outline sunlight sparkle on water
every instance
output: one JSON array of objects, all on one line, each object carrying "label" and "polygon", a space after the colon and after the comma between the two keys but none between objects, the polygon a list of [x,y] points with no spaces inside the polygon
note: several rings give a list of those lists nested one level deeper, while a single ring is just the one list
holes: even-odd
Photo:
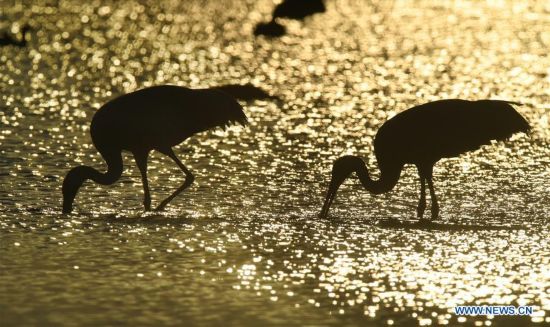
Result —
[{"label": "sunlight sparkle on water", "polygon": [[[199,321],[209,324],[265,325],[299,321],[309,325],[376,324],[452,325],[466,323],[482,326],[499,325],[499,317],[456,317],[452,310],[455,305],[533,305],[535,313],[527,322],[550,323],[550,271],[548,214],[550,210],[550,131],[548,127],[550,90],[550,8],[544,1],[428,2],[357,1],[345,0],[327,1],[327,12],[302,22],[286,21],[288,35],[276,40],[252,37],[253,25],[270,17],[273,1],[232,1],[232,5],[192,0],[156,2],[147,6],[137,2],[15,1],[16,5],[3,8],[2,16],[15,22],[5,29],[17,34],[25,21],[35,27],[27,48],[0,47],[0,241],[0,315],[8,324],[31,325],[69,321],[95,321],[102,324],[161,325],[176,321]],[[90,141],[89,124],[95,110],[112,97],[144,87],[165,83],[199,88],[234,83],[252,83],[280,97],[280,101],[254,101],[243,105],[251,125],[198,134],[175,149],[177,154],[197,177],[192,188],[173,201],[164,213],[142,213],[140,176],[130,154],[124,154],[124,177],[111,188],[88,183],[79,191],[77,212],[69,218],[59,215],[60,189],[64,174],[77,163],[103,169],[105,164]],[[397,186],[389,195],[369,196],[355,180],[344,183],[327,220],[317,218],[329,178],[331,161],[344,154],[362,155],[368,162],[368,168],[378,175],[372,142],[380,124],[407,108],[427,101],[456,97],[506,99],[526,104],[517,108],[532,126],[531,136],[517,135],[509,143],[496,143],[460,157],[440,162],[435,169],[435,185],[441,191],[443,220],[456,224],[523,225],[526,230],[478,231],[410,231],[375,227],[376,221],[390,217],[414,218],[419,185],[414,167],[406,167]],[[154,204],[158,202],[181,184],[182,174],[164,155],[153,153],[148,164]]]}]

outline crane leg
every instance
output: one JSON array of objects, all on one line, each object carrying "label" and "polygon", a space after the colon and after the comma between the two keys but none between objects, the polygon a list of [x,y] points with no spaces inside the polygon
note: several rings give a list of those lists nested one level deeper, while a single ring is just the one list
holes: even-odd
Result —
[{"label": "crane leg", "polygon": [[432,169],[430,169],[430,172],[427,179],[429,188],[432,205],[431,208],[431,212],[432,220],[438,219],[439,215],[439,207],[433,184],[432,175]]},{"label": "crane leg", "polygon": [[151,206],[151,200],[148,182],[147,175],[147,162],[149,151],[145,152],[133,153],[136,164],[140,170],[144,192],[144,198],[143,203],[145,211],[149,211]]},{"label": "crane leg", "polygon": [[426,206],[426,201],[425,182],[425,178],[423,174],[420,174],[420,181],[421,185],[420,192],[420,197],[417,209],[417,215],[418,219],[422,219]]},{"label": "crane leg", "polygon": [[185,176],[185,180],[183,184],[175,191],[168,197],[164,200],[157,206],[156,210],[163,210],[168,203],[179,194],[187,188],[193,183],[194,179],[193,175],[183,164],[176,156],[171,148],[170,148],[159,151],[166,155],[176,162],[180,169],[184,172]]}]

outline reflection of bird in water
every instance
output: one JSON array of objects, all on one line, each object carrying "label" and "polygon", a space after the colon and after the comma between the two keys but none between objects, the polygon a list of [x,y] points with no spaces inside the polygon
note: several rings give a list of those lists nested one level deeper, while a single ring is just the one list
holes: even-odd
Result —
[{"label": "reflection of bird in water", "polygon": [[516,103],[506,101],[490,100],[471,101],[461,100],[441,100],[417,106],[398,114],[383,124],[378,131],[374,140],[374,149],[381,175],[378,180],[371,180],[364,161],[357,156],[345,156],[335,160],[332,172],[332,177],[320,217],[326,217],[339,186],[355,171],[365,189],[374,194],[389,192],[397,183],[404,164],[414,164],[418,169],[421,185],[417,215],[421,220],[426,206],[425,185],[427,181],[432,203],[431,211],[432,219],[438,218],[439,208],[432,181],[432,172],[434,164],[442,158],[455,157],[465,152],[478,149],[481,145],[488,144],[493,140],[503,140],[518,132],[528,132],[530,128],[527,122],[511,105]]},{"label": "reflection of bird in water", "polygon": [[11,45],[19,47],[25,47],[27,44],[26,36],[30,30],[30,26],[26,24],[21,29],[21,38],[22,39],[18,40],[14,38],[10,35],[6,33],[4,33],[4,35],[0,37],[0,46],[7,46]]},{"label": "reflection of bird in water", "polygon": [[278,18],[287,18],[291,19],[302,20],[306,17],[317,13],[321,13],[326,11],[325,5],[323,0],[286,0],[276,6],[273,12],[271,21],[267,23],[260,23],[255,27],[254,34],[257,35],[264,35],[274,37],[283,36],[286,32],[285,27],[275,21]]},{"label": "reflection of bird in water", "polygon": [[156,150],[173,159],[185,175],[185,182],[158,206],[156,210],[161,210],[175,197],[192,184],[194,177],[173,152],[172,147],[182,142],[194,134],[216,127],[226,127],[233,123],[246,124],[247,119],[240,104],[226,93],[209,89],[191,89],[175,86],[156,86],[132,92],[109,101],[96,112],[92,120],[90,130],[93,143],[106,162],[108,168],[106,173],[101,173],[91,167],[79,166],[70,170],[65,178],[62,188],[63,198],[63,213],[71,212],[74,199],[81,185],[88,179],[103,185],[111,185],[119,179],[123,170],[121,151],[126,150],[131,152],[141,173],[144,190],[144,205],[146,210],[150,210],[151,201],[147,177],[147,161],[150,151]]}]

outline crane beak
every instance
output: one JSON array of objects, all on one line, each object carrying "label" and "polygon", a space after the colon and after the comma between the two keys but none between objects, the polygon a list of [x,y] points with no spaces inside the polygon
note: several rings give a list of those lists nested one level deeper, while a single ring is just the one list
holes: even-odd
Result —
[{"label": "crane beak", "polygon": [[78,189],[68,183],[66,178],[64,182],[62,189],[63,200],[62,209],[62,213],[64,214],[68,214],[72,212],[74,199],[76,196],[77,190]]},{"label": "crane beak", "polygon": [[328,216],[328,212],[333,201],[336,195],[337,191],[341,184],[342,184],[343,180],[341,181],[335,180],[334,176],[330,183],[329,189],[328,189],[325,201],[321,211],[319,215],[320,218],[325,218]]},{"label": "crane beak", "polygon": [[64,199],[63,200],[63,205],[62,212],[63,214],[67,214],[71,213],[73,209],[72,204],[72,200]]}]

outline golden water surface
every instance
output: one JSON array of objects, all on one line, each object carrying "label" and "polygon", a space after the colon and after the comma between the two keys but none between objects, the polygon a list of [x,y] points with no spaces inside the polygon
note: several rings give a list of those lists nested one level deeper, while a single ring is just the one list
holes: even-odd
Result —
[{"label": "golden water surface", "polygon": [[[276,40],[251,35],[256,23],[269,19],[274,3],[269,0],[221,1],[28,1],[0,0],[1,28],[15,36],[26,21],[32,26],[27,48],[0,47],[0,325],[313,325],[317,326],[368,325],[521,325],[550,323],[550,130],[550,4],[545,1],[407,1],[327,0],[327,12],[301,21],[282,20],[289,34]],[[62,216],[60,185],[69,168],[83,163],[104,171],[105,164],[91,143],[88,126],[95,111],[112,97],[151,85],[174,84],[191,87],[206,87],[232,83],[253,83],[281,99],[243,103],[251,126],[201,133],[176,148],[176,153],[195,174],[197,183],[170,204],[164,213],[143,214],[141,179],[130,154],[124,154],[125,170],[120,181],[109,188],[87,182],[76,199],[75,214]],[[371,140],[382,123],[397,113],[415,105],[443,98],[504,99],[525,103],[516,109],[531,123],[531,135],[516,134],[509,142],[490,145],[461,157],[442,161],[435,167],[435,183],[441,205],[442,220],[448,224],[519,225],[524,229],[454,231],[387,229],[375,224],[385,218],[411,219],[415,216],[420,186],[415,168],[406,167],[396,188],[386,195],[370,196],[354,178],[342,186],[328,219],[317,219],[329,178],[332,160],[344,154],[362,155],[375,177],[378,173]],[[150,158],[149,173],[154,206],[182,183],[184,177],[171,160],[156,153]],[[454,305],[532,305],[536,311],[531,317],[455,317]]]}]

